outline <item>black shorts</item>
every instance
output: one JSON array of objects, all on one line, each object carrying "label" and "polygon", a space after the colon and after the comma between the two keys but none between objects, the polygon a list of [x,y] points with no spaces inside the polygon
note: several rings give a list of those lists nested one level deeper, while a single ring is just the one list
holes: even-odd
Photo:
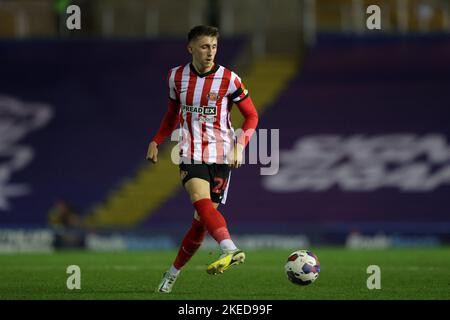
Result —
[{"label": "black shorts", "polygon": [[230,167],[226,164],[214,164],[216,163],[208,164],[203,162],[201,163],[185,163],[181,162],[179,166],[180,168],[180,173],[183,178],[182,181],[183,186],[189,180],[193,178],[199,178],[208,181],[210,184],[210,194],[212,202],[225,204],[231,173]]}]

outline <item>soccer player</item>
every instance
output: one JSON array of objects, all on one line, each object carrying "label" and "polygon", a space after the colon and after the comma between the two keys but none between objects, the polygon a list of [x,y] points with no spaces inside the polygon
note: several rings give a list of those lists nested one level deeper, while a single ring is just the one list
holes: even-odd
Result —
[{"label": "soccer player", "polygon": [[[237,74],[214,62],[217,51],[219,33],[217,28],[209,26],[195,26],[188,34],[187,48],[192,57],[192,62],[171,69],[168,75],[168,84],[169,90],[168,109],[157,133],[149,144],[147,155],[147,160],[157,163],[158,147],[180,123],[180,179],[195,209],[192,225],[184,237],[174,263],[164,275],[157,289],[158,292],[170,293],[180,271],[195,253],[200,246],[207,232],[217,241],[222,252],[218,260],[211,263],[207,268],[208,273],[214,275],[222,273],[230,267],[245,262],[245,253],[237,248],[230,236],[225,218],[217,209],[220,203],[225,203],[232,168],[239,168],[242,163],[244,149],[257,126],[259,117],[248,93]],[[243,133],[237,138],[231,123],[231,109],[234,102],[245,118],[242,128]]]}]

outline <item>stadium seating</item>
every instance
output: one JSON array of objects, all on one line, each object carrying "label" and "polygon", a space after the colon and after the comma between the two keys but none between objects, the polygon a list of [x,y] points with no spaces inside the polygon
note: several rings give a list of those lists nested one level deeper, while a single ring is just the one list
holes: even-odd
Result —
[{"label": "stadium seating", "polygon": [[[5,156],[0,164],[3,171],[3,190],[17,190],[1,193],[0,225],[4,227],[22,226],[29,227],[46,226],[49,209],[57,198],[65,198],[76,206],[86,217],[91,227],[138,228],[158,232],[173,231],[179,233],[193,216],[187,195],[179,188],[177,172],[162,149],[162,158],[156,169],[144,161],[148,141],[158,126],[166,106],[166,73],[175,61],[189,61],[181,40],[108,40],[92,39],[66,41],[48,40],[0,41],[0,53],[2,112],[11,112],[12,121],[19,129],[28,126],[26,133],[11,140],[1,137]],[[359,37],[323,35],[301,62],[300,72],[292,79],[297,70],[296,64],[285,57],[270,57],[257,59],[244,78],[255,102],[260,108],[260,128],[280,128],[281,170],[286,170],[285,155],[291,153],[299,139],[319,134],[334,134],[344,138],[354,135],[373,137],[388,134],[411,134],[420,137],[429,134],[449,137],[448,112],[450,70],[448,37]],[[250,165],[233,172],[227,204],[219,209],[227,216],[233,232],[282,233],[317,232],[344,235],[354,229],[370,232],[381,230],[406,232],[420,225],[422,232],[439,232],[448,227],[447,211],[435,209],[450,207],[446,195],[448,181],[443,178],[438,187],[425,191],[405,191],[398,187],[381,187],[374,190],[346,190],[337,183],[320,191],[309,189],[290,189],[287,183],[284,191],[275,191],[273,177],[260,175],[260,166]],[[243,44],[242,40],[223,39],[218,62],[230,66]],[[27,112],[38,106],[47,109],[49,118],[45,125],[32,129],[27,122]],[[18,151],[23,146],[31,156],[22,166],[12,167],[6,156]],[[440,170],[449,162],[445,162],[432,164]],[[9,122],[2,120],[2,130],[7,131]],[[239,117],[234,112],[233,117],[239,127]],[[11,105],[21,106],[17,112]]]},{"label": "stadium seating", "polygon": [[[5,173],[2,177],[0,226],[46,226],[49,209],[58,198],[64,198],[77,207],[79,212],[86,214],[98,203],[102,203],[123,184],[126,179],[133,176],[145,160],[148,143],[158,127],[167,106],[167,71],[177,63],[187,63],[189,59],[184,40],[139,40],[127,39],[119,40],[95,39],[50,40],[37,39],[24,41],[6,40],[0,41],[0,67],[1,71],[0,90],[2,114],[1,131],[8,132],[14,124],[16,130],[21,133],[9,139],[2,135],[2,149],[5,156],[0,164]],[[242,44],[242,39],[230,40],[222,39],[223,47],[217,60],[226,65],[236,56]],[[52,117],[38,128],[33,128],[28,119],[38,105]],[[30,156],[14,168],[6,156],[14,155],[21,146]],[[21,192],[15,196],[7,191],[19,187]],[[150,194],[153,190],[141,190]]]},{"label": "stadium seating", "polygon": [[[376,37],[366,38],[324,35],[318,40],[318,45],[308,52],[303,61],[301,71],[285,90],[260,118],[260,128],[280,128],[280,146],[282,154],[290,150],[301,137],[319,134],[337,134],[343,137],[358,135],[377,137],[381,135],[406,133],[420,137],[427,134],[438,134],[448,138],[450,133],[448,123],[441,120],[450,118],[448,106],[450,65],[447,53],[450,49],[448,36],[396,38]],[[335,184],[320,192],[312,190],[296,190],[276,192],[265,187],[271,177],[259,176],[259,166],[247,166],[232,173],[230,193],[227,204],[221,208],[234,232],[283,233],[317,233],[344,234],[353,230],[365,232],[409,232],[413,230],[424,232],[441,232],[448,227],[448,216],[442,208],[448,208],[449,204],[446,195],[448,180],[433,190],[419,192],[407,191],[392,187],[378,188],[372,191],[356,190],[344,190]],[[151,227],[167,227],[175,222],[186,223],[191,215],[185,210],[189,203],[186,195],[180,194],[161,206],[143,225]],[[443,169],[448,161],[438,165]],[[252,92],[256,98],[260,92]]]}]

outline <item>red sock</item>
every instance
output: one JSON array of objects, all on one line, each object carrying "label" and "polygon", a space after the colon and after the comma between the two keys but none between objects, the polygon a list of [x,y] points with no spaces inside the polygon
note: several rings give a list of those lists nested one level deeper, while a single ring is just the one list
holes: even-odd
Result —
[{"label": "red sock", "polygon": [[204,227],[202,223],[195,219],[194,218],[191,227],[184,237],[178,253],[173,265],[175,268],[180,269],[188,262],[195,253],[200,246],[204,238],[206,233],[206,229]]},{"label": "red sock", "polygon": [[214,207],[211,199],[206,198],[197,201],[193,204],[198,213],[200,217],[202,222],[212,237],[219,243],[223,240],[227,239],[231,239],[229,232],[227,228],[226,222],[222,214],[216,209]]}]

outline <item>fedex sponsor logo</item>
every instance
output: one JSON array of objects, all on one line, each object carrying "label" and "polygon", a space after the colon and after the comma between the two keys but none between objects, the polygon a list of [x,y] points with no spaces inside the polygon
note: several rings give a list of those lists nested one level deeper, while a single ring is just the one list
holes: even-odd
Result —
[{"label": "fedex sponsor logo", "polygon": [[182,110],[185,114],[187,112],[191,113],[195,113],[200,114],[206,116],[216,116],[217,110],[215,106],[190,106],[184,105],[182,106]]}]

